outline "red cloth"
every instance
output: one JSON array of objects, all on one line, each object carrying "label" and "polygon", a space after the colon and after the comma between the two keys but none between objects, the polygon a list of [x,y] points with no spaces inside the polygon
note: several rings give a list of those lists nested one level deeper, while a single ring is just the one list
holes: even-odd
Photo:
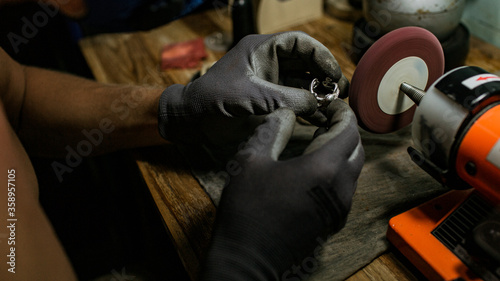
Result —
[{"label": "red cloth", "polygon": [[163,70],[171,68],[193,68],[197,66],[201,60],[207,57],[204,43],[203,38],[199,38],[193,40],[182,42],[166,45],[163,49],[161,53],[161,69]]}]

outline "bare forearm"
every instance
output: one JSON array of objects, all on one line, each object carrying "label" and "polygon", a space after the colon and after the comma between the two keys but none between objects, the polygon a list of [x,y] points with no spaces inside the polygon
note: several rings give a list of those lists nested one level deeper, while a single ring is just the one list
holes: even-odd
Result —
[{"label": "bare forearm", "polygon": [[18,133],[28,152],[35,155],[44,156],[65,156],[71,148],[83,156],[104,153],[126,148],[159,144],[163,142],[157,131],[157,112],[158,102],[162,89],[158,88],[133,86],[107,85],[65,74],[35,68],[27,67],[25,71],[26,86],[24,100],[20,116]]},{"label": "bare forearm", "polygon": [[6,54],[2,48],[0,48],[0,97],[2,104],[3,102],[5,112],[11,127],[17,130],[19,122],[19,116],[24,98],[25,78],[24,67],[13,60]]}]

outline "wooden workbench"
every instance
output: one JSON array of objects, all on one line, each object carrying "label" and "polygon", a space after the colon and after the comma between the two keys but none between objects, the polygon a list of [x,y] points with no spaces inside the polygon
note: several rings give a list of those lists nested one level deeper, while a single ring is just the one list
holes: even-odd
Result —
[{"label": "wooden workbench", "polygon": [[[167,86],[175,83],[186,84],[199,69],[191,69],[160,71],[159,66],[161,49],[166,44],[204,37],[219,31],[230,31],[231,21],[225,9],[216,9],[181,19],[148,32],[117,34],[105,34],[83,39],[80,45],[84,55],[97,81],[108,83]],[[162,216],[185,267],[191,278],[195,279],[200,267],[200,262],[208,244],[216,209],[207,194],[192,175],[188,164],[173,144],[164,146],[141,149],[133,152],[138,166]],[[291,28],[289,30],[302,30],[326,45],[336,57],[346,77],[350,80],[355,68],[348,55],[352,28],[352,23],[337,20],[326,16],[317,20]],[[352,276],[349,280],[416,280],[415,276],[402,264],[394,254],[389,252],[381,256]],[[475,38],[471,38],[471,49],[467,64],[480,66],[491,72],[500,71],[500,53],[498,49]],[[209,57],[204,61],[211,64],[225,54],[208,50]]]}]

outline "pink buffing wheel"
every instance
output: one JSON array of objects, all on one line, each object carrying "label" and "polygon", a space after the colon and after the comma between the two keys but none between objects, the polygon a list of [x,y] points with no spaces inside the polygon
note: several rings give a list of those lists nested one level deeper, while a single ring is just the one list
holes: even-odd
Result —
[{"label": "pink buffing wheel", "polygon": [[403,93],[399,91],[401,83],[405,82],[421,89],[426,89],[444,73],[444,54],[440,43],[434,35],[425,29],[417,27],[405,27],[393,31],[385,35],[374,43],[361,59],[358,64],[351,81],[349,96],[349,104],[357,116],[359,125],[364,129],[374,133],[389,133],[409,125],[412,121],[416,105]]}]

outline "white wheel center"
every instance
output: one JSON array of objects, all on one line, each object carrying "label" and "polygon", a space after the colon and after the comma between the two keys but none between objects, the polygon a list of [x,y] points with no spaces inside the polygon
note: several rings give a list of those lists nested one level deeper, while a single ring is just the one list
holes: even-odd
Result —
[{"label": "white wheel center", "polygon": [[397,62],[386,72],[379,85],[377,95],[377,101],[380,108],[385,114],[394,115],[404,112],[413,106],[414,102],[399,90],[401,83],[405,82],[418,88],[424,89],[427,83],[428,77],[428,69],[426,63],[421,58],[414,56],[404,58]]}]

